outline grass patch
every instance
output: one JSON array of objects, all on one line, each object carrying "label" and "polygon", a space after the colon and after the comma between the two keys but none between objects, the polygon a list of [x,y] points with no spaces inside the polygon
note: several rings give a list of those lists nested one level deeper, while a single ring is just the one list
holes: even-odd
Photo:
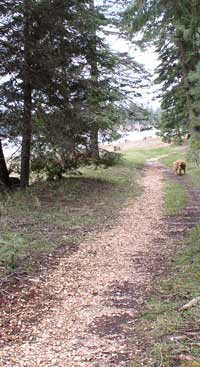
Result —
[{"label": "grass patch", "polygon": [[119,210],[124,207],[137,195],[141,192],[141,188],[138,183],[139,179],[140,171],[147,159],[170,153],[171,147],[162,147],[164,148],[144,149],[132,149],[124,153],[124,159],[123,163],[106,169],[100,168],[95,169],[91,167],[82,169],[80,176],[71,177],[67,177],[60,181],[50,182],[39,182],[33,185],[24,192],[18,191],[9,195],[1,195],[0,214],[0,226],[1,230],[0,245],[0,276],[17,268],[28,270],[34,269],[44,255],[52,253],[59,247],[66,247],[66,251],[80,242],[80,240],[88,236],[94,231],[99,231],[116,222],[119,214]]},{"label": "grass patch", "polygon": [[130,163],[130,165],[134,164],[135,168],[142,168],[145,162],[149,159],[159,157],[165,155],[171,154],[172,152],[175,148],[170,147],[166,146],[168,147],[164,147],[149,149],[132,149],[125,151],[125,156],[126,160]]},{"label": "grass patch", "polygon": [[173,182],[169,180],[165,182],[165,213],[168,215],[175,215],[180,213],[185,207],[187,203],[187,192],[185,188],[181,184]]},{"label": "grass patch", "polygon": [[137,182],[138,177],[137,164],[132,156],[131,160],[124,159],[124,163],[107,169],[100,168],[96,169],[89,167],[82,170],[82,175],[73,177],[67,177],[60,181],[50,182],[41,182],[33,185],[24,192],[18,191],[9,195],[1,195],[0,214],[0,226],[1,230],[0,243],[0,276],[14,269],[23,269],[27,270],[35,269],[36,265],[45,254],[52,253],[59,247],[66,247],[66,251],[94,231],[100,231],[107,226],[116,222],[119,213],[119,209],[127,205],[130,199],[132,199],[142,191]]},{"label": "grass patch", "polygon": [[182,159],[186,161],[187,165],[186,171],[187,175],[186,178],[188,182],[197,187],[200,188],[200,168],[196,164],[191,162],[188,158],[187,153],[187,146],[183,146],[183,147],[172,148],[168,155],[167,156],[160,159],[162,163],[171,168],[173,168],[174,162],[179,159]]},{"label": "grass patch", "polygon": [[190,164],[188,168],[189,181],[190,183],[198,188],[200,188],[200,167],[198,167],[195,165]]},{"label": "grass patch", "polygon": [[167,156],[161,158],[160,161],[164,164],[170,168],[173,168],[174,166],[174,162],[177,160],[181,159],[186,160],[187,152],[187,148],[186,146],[183,146],[179,147],[172,147]]},{"label": "grass patch", "polygon": [[192,299],[200,294],[199,288],[200,278],[200,227],[197,227],[190,235],[177,257],[176,264],[174,271],[174,275],[164,281],[158,290],[159,296],[153,299],[148,309],[143,318],[145,326],[147,321],[151,329],[150,333],[156,342],[152,351],[151,362],[148,366],[157,367],[196,367],[200,366],[200,304],[197,304],[182,313],[179,308]]},{"label": "grass patch", "polygon": [[[38,183],[29,188],[25,193],[17,192],[9,196],[3,198],[1,205],[1,226],[0,249],[0,270],[4,273],[15,268],[21,268],[28,270],[32,267],[41,255],[52,252],[57,248],[63,246],[67,248],[76,244],[84,237],[95,230],[99,230],[106,225],[112,224],[117,217],[117,209],[125,205],[129,197],[134,197],[138,192],[139,188],[135,181],[136,179],[135,173],[128,169],[119,167],[117,171],[116,168],[107,170],[108,180],[102,178],[103,172],[91,171],[83,177],[72,177],[64,179],[60,182],[46,183]],[[101,179],[96,178],[100,175]]]}]

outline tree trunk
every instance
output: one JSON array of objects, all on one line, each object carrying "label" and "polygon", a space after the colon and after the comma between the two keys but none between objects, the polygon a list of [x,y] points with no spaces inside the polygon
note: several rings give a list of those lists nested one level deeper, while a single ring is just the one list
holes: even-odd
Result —
[{"label": "tree trunk", "polygon": [[29,185],[30,167],[31,139],[32,141],[32,97],[31,74],[31,37],[30,24],[31,16],[30,12],[31,8],[30,0],[23,0],[24,12],[24,105],[23,122],[22,139],[21,162],[21,166],[20,187],[25,188]]},{"label": "tree trunk", "polygon": [[[91,69],[90,73],[91,77],[91,85],[94,91],[97,89],[98,85],[98,74],[97,55],[97,51],[96,30],[95,8],[94,0],[90,0],[90,8],[92,20],[91,41],[90,47],[89,62]],[[98,133],[98,125],[94,122],[91,127],[90,138],[90,152],[92,156],[92,158],[97,159],[99,159],[99,154]],[[94,102],[92,108],[95,114],[95,109],[99,108],[98,107],[98,102]]]},{"label": "tree trunk", "polygon": [[11,183],[9,179],[9,174],[6,163],[4,155],[2,146],[2,142],[0,138],[0,180],[3,184],[4,186],[9,187],[11,186]]},{"label": "tree trunk", "polygon": [[90,151],[92,158],[99,159],[99,151],[98,134],[98,128],[96,128],[94,127],[91,132],[90,137]]}]

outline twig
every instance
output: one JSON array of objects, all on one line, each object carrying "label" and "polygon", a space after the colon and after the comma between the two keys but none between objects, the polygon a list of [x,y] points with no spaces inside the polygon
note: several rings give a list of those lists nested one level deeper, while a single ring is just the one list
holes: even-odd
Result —
[{"label": "twig", "polygon": [[181,354],[180,356],[179,354],[179,359],[182,361],[197,362],[195,358],[188,355]]},{"label": "twig", "polygon": [[184,311],[190,308],[195,305],[195,304],[200,303],[200,296],[197,297],[193,299],[189,302],[180,308],[180,311]]}]

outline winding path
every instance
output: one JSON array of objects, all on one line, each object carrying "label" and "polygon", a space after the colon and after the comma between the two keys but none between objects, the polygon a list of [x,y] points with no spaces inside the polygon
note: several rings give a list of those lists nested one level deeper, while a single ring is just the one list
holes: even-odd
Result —
[{"label": "winding path", "polygon": [[[147,164],[143,179],[144,192],[119,213],[120,219],[116,225],[106,232],[102,233],[80,245],[79,249],[68,257],[62,258],[59,264],[43,278],[39,280],[33,278],[29,291],[32,296],[30,302],[24,304],[23,312],[15,316],[13,322],[18,323],[23,331],[23,336],[17,341],[8,338],[7,342],[2,345],[0,352],[0,367],[114,367],[129,366],[137,357],[143,355],[145,364],[145,353],[146,345],[142,335],[138,335],[138,321],[145,304],[153,291],[156,278],[165,273],[172,258],[175,247],[173,236],[168,236],[168,225],[165,220],[163,212],[163,176],[165,172],[165,168],[157,162],[152,161]],[[35,305],[43,299],[43,313],[38,317]]]}]

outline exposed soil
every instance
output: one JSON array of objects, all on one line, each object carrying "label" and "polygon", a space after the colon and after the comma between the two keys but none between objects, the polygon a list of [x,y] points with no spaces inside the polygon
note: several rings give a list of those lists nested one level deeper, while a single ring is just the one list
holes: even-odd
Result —
[{"label": "exposed soil", "polygon": [[[0,360],[0,367],[82,367],[113,367],[128,366],[140,356],[140,366],[146,366],[148,359],[147,351],[150,341],[145,335],[145,331],[139,333],[138,324],[146,303],[155,291],[154,287],[156,280],[168,273],[176,250],[177,244],[182,239],[185,232],[199,223],[200,215],[200,197],[199,192],[187,183],[185,177],[177,177],[155,160],[150,160],[147,165],[143,179],[144,191],[140,196],[119,213],[119,220],[116,225],[80,244],[76,251],[69,256],[64,255],[60,262],[46,274],[36,278],[29,279],[29,284],[25,287],[20,285],[16,286],[16,292],[13,296],[13,304],[3,308],[3,317],[6,323],[2,320]],[[190,196],[189,203],[183,214],[169,218],[163,214],[163,178],[167,176],[184,184]]]}]

